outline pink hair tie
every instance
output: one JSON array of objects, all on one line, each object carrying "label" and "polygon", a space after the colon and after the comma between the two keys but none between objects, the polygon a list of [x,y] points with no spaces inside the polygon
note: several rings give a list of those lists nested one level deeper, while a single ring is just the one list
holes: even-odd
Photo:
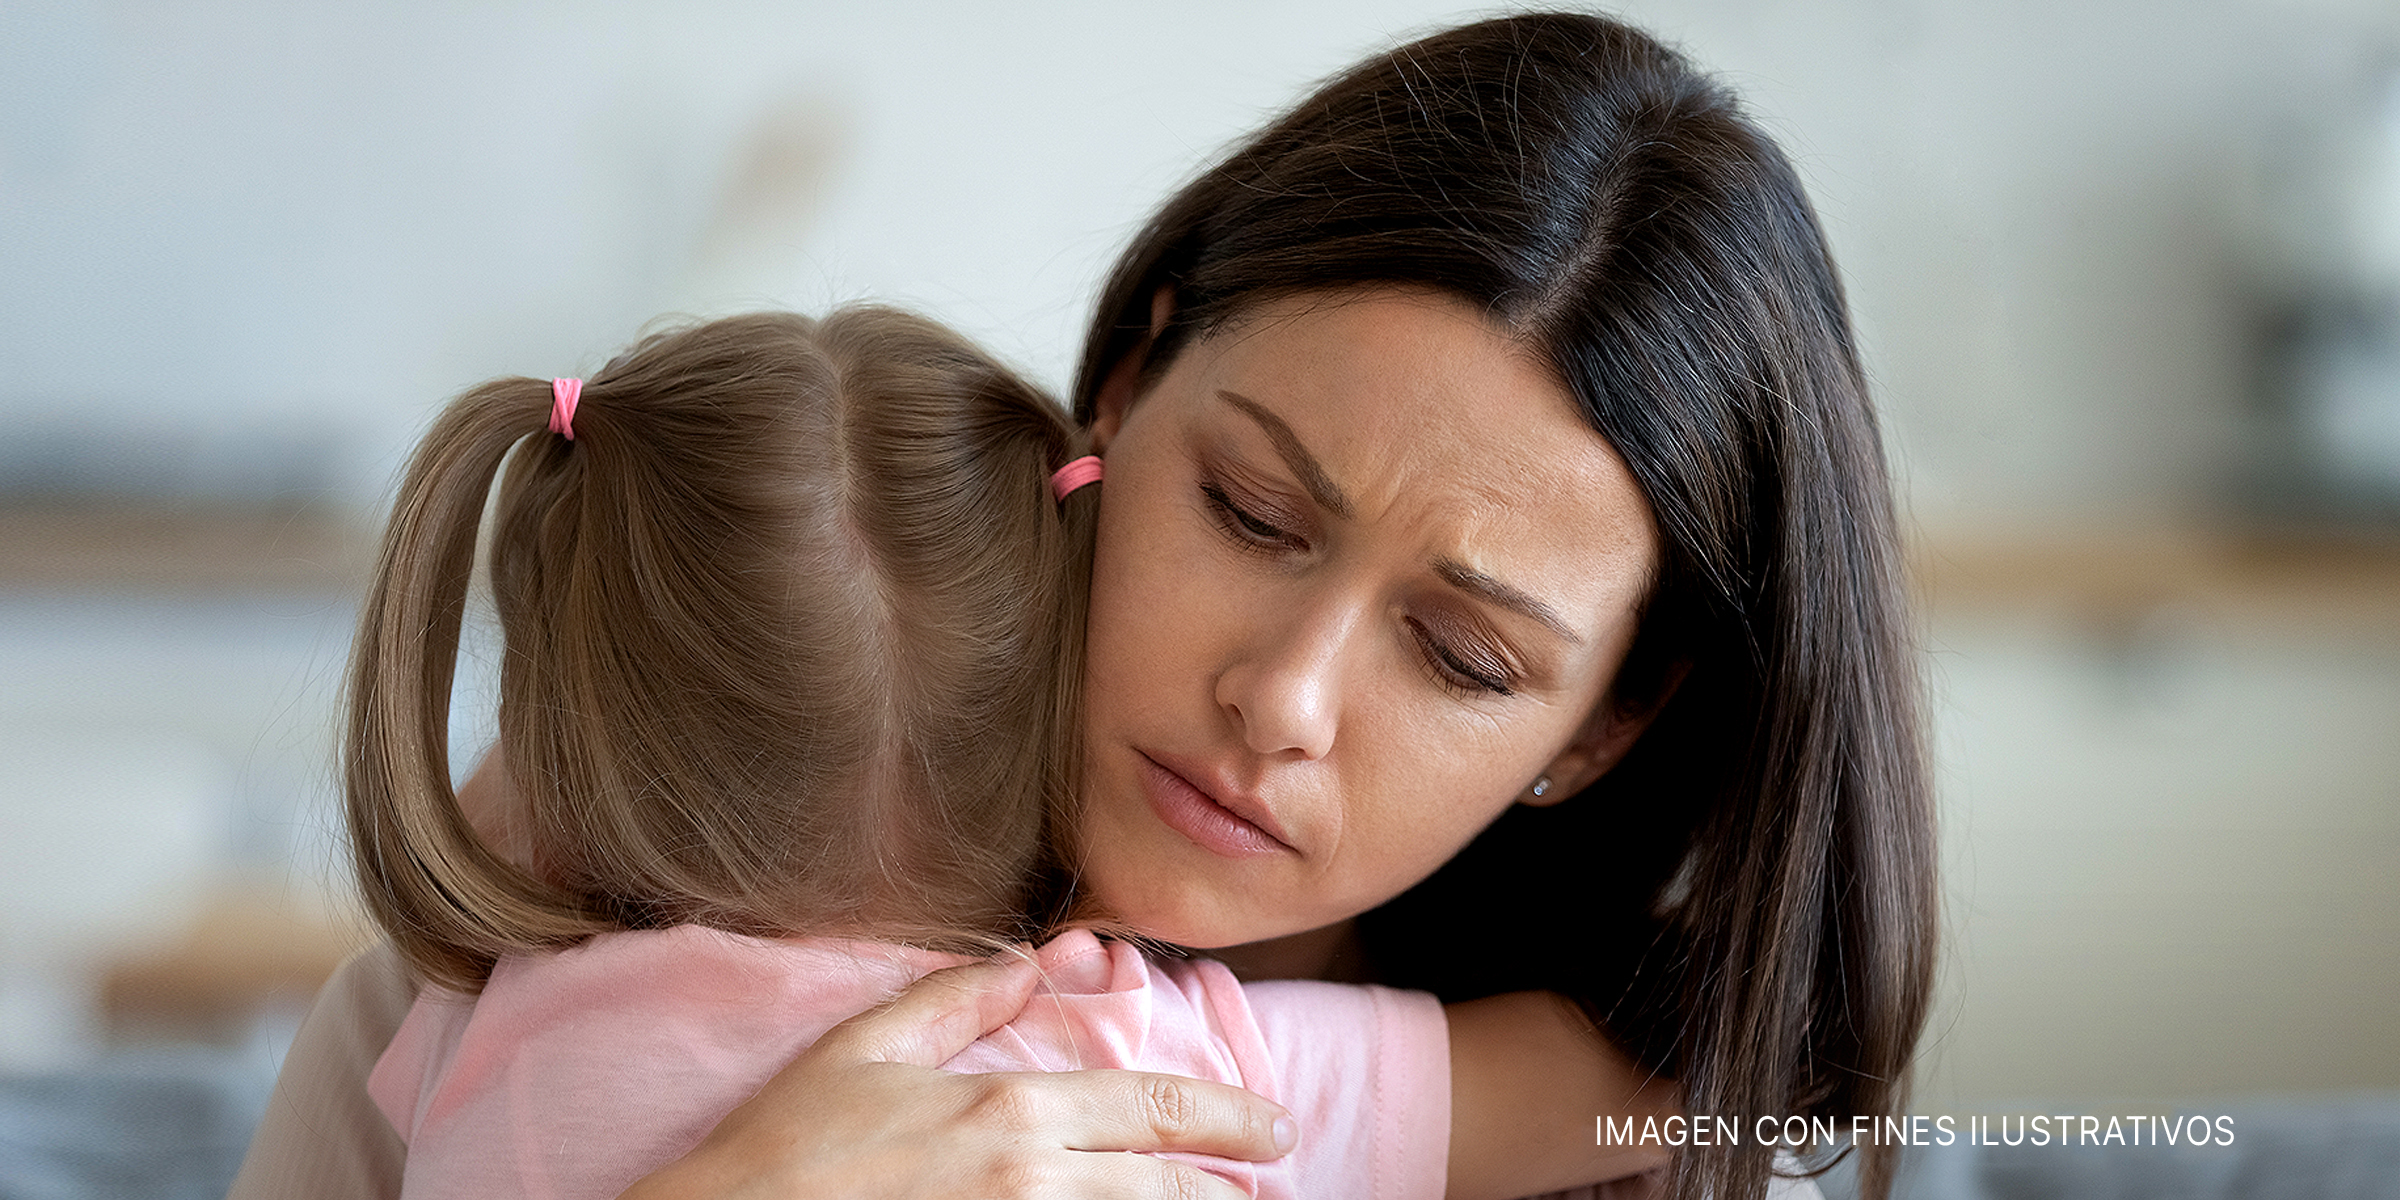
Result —
[{"label": "pink hair tie", "polygon": [[1051,475],[1051,488],[1057,500],[1062,501],[1071,493],[1084,486],[1101,481],[1103,473],[1103,462],[1099,457],[1088,455],[1072,460]]},{"label": "pink hair tie", "polygon": [[576,378],[555,378],[552,382],[554,400],[549,423],[550,432],[560,434],[570,441],[575,438],[571,423],[578,404],[584,381]]}]

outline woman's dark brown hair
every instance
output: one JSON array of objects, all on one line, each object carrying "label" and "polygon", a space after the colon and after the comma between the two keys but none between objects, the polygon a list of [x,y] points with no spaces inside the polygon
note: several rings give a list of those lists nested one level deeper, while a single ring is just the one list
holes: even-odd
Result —
[{"label": "woman's dark brown hair", "polygon": [[[563,946],[595,932],[693,922],[744,933],[834,932],[945,944],[1027,936],[1048,820],[1071,801],[1093,489],[1055,504],[1047,478],[1080,444],[1060,408],[954,334],[901,312],[855,307],[819,321],[778,313],[724,319],[650,337],[588,380],[568,439],[548,433],[550,382],[503,378],[468,391],[442,412],[407,467],[353,653],[343,758],[353,852],[369,911],[426,979],[473,989],[499,954]],[[531,860],[516,863],[484,844],[460,808],[447,775],[448,704],[479,523],[502,458],[508,459],[491,523],[490,576],[504,640],[499,733]]]},{"label": "woman's dark brown hair", "polygon": [[[1617,769],[1563,806],[1515,809],[1435,876],[1361,923],[1382,978],[1459,998],[1535,987],[1569,993],[1631,1053],[1681,1082],[1688,1112],[1741,1117],[1897,1112],[1928,1000],[1935,939],[1934,844],[1890,487],[1839,280],[1794,168],[1721,86],[1639,31],[1590,15],[1533,14],[1466,25],[1404,46],[1339,76],[1175,196],[1134,241],[1106,285],[1077,385],[1083,415],[1111,377],[1148,381],[1192,341],[1275,296],[1383,285],[1431,286],[1465,298],[1545,356],[1644,490],[1662,540],[1662,567],[1609,703],[1657,716]],[[1746,1138],[1741,1147],[1679,1156],[1675,1194],[1733,1200],[1762,1194],[1773,1150]],[[1891,1149],[1863,1149],[1866,1195],[1888,1188]]]}]

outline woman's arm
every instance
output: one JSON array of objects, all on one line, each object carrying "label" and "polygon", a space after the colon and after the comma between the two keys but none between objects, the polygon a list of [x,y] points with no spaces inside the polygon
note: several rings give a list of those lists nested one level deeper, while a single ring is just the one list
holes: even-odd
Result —
[{"label": "woman's arm", "polygon": [[[1015,1014],[1032,987],[1032,973],[999,963],[934,974],[887,1007],[840,1025],[718,1126],[701,1147],[626,1193],[635,1200],[974,1195],[1207,1196],[1228,1188],[1214,1176],[1155,1157],[1087,1151],[1180,1150],[1264,1162],[1292,1149],[1293,1127],[1284,1110],[1240,1089],[1168,1076],[1109,1071],[973,1076],[931,1069]],[[1565,1001],[1545,993],[1522,993],[1448,1007],[1452,1096],[1448,1194],[1458,1200],[1520,1196],[1642,1172],[1664,1164],[1657,1150],[1596,1146],[1595,1118],[1671,1112],[1675,1091],[1609,1048]],[[363,1082],[415,999],[416,987],[390,946],[378,944],[338,970],[300,1030],[229,1200],[278,1200],[316,1196],[397,1197],[405,1148],[367,1095]]]},{"label": "woman's arm", "polygon": [[1570,1002],[1550,992],[1507,994],[1446,1007],[1451,1051],[1452,1112],[1448,1200],[1504,1200],[1631,1176],[1664,1167],[1669,1159],[1661,1148],[1599,1145],[1595,1121],[1602,1117],[1664,1116],[1677,1110],[1678,1094],[1673,1082],[1656,1077],[1610,1046]]},{"label": "woman's arm", "polygon": [[[693,1154],[626,1193],[637,1200],[838,1195],[1217,1195],[1223,1181],[1155,1157],[1077,1153],[1081,1149],[1205,1148],[1170,1136],[1218,1104],[1219,1155],[1263,1161],[1292,1146],[1258,1114],[1282,1114],[1249,1093],[1186,1079],[1109,1071],[975,1076],[925,1070],[1016,1013],[1031,978],[1007,980],[1005,994],[977,997],[998,978],[981,966],[933,976],[891,1007],[836,1028],[726,1120]],[[1286,1099],[1300,1107],[1304,1161],[1295,1161],[1296,1181],[1306,1195],[1446,1195],[1461,1200],[1502,1200],[1616,1179],[1599,1197],[1647,1196],[1668,1159],[1661,1149],[1598,1145],[1596,1120],[1674,1112],[1677,1091],[1612,1048],[1568,1002],[1550,993],[1521,993],[1439,1009],[1424,995],[1308,982],[1279,982],[1248,989]]]},{"label": "woman's arm", "polygon": [[1302,1196],[1449,1197],[1453,1200],[1494,1200],[1543,1194],[1633,1176],[1668,1164],[1659,1147],[1598,1146],[1596,1119],[1669,1113],[1678,1101],[1674,1084],[1653,1078],[1604,1039],[1573,1005],[1553,993],[1527,991],[1442,1007],[1427,993],[1288,979],[1247,984],[1243,989],[1272,1063],[1278,1098],[1302,1121],[1302,1146],[1291,1165]]}]

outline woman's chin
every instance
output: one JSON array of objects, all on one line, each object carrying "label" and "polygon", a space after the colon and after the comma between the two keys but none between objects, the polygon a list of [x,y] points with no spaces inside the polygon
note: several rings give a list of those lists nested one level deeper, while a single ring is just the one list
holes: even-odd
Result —
[{"label": "woman's chin", "polygon": [[1078,914],[1101,925],[1169,945],[1197,951],[1212,951],[1274,940],[1295,933],[1291,919],[1237,901],[1214,888],[1166,871],[1133,873],[1133,878],[1117,879],[1103,871],[1087,868],[1080,879],[1086,900]]}]

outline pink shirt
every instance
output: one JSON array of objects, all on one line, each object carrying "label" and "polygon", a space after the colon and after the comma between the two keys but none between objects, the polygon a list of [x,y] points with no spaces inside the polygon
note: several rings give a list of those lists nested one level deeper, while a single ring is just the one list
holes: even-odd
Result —
[{"label": "pink shirt", "polygon": [[[921,975],[963,959],[879,943],[822,939],[762,940],[694,927],[601,936],[561,954],[503,960],[478,998],[428,988],[369,1077],[373,1099],[408,1143],[403,1199],[511,1194],[544,1200],[604,1200],[689,1150],[730,1110],[835,1023],[880,1002]],[[1133,1067],[1240,1085],[1287,1106],[1301,1125],[1299,1149],[1277,1164],[1193,1160],[1261,1198],[1432,1200],[1443,1195],[1450,1121],[1447,1028],[1439,1003],[1426,994],[1298,981],[1242,987],[1213,960],[1154,962],[1131,947],[1075,931],[1036,952],[1049,982],[1019,1016],[945,1065],[961,1072]]]}]

